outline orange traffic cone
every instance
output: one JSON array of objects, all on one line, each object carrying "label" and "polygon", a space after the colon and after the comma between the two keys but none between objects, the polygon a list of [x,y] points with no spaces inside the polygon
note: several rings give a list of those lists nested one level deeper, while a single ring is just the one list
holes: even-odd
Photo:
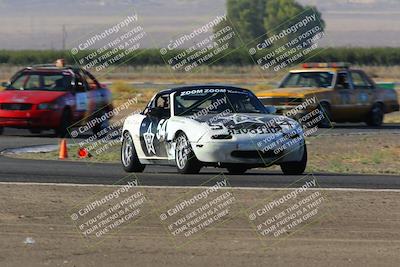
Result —
[{"label": "orange traffic cone", "polygon": [[62,139],[60,143],[59,155],[59,159],[67,159],[68,157],[67,144],[66,139]]}]

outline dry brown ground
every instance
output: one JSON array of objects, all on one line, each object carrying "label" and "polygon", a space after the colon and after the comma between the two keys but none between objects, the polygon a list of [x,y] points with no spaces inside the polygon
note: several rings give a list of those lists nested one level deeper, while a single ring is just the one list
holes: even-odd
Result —
[{"label": "dry brown ground", "polygon": [[309,150],[310,160],[308,166],[308,170],[312,172],[354,173],[385,174],[400,174],[400,164],[398,160],[400,157],[400,143],[398,134],[383,134],[360,135],[326,136],[310,137],[308,146]]},{"label": "dry brown ground", "polygon": [[[89,246],[75,230],[69,217],[69,210],[78,202],[87,202],[89,197],[104,190],[113,190],[102,187],[42,186],[34,185],[11,185],[1,184],[0,189],[0,266],[206,266],[380,266],[398,266],[400,259],[400,192],[365,192],[323,191],[323,195],[329,200],[324,208],[328,216],[296,233],[277,244],[262,243],[256,235],[245,215],[238,213],[230,215],[230,221],[217,227],[180,249],[175,248],[156,214],[150,209],[145,210],[139,221],[124,228],[120,232],[107,235],[103,242],[94,246]],[[159,207],[189,191],[189,189],[153,189],[140,189],[148,198],[152,207]],[[275,192],[260,190],[230,190],[243,208],[270,196]],[[32,237],[36,242],[29,245],[22,242],[28,237]],[[262,244],[266,245],[267,249],[262,249]]]}]

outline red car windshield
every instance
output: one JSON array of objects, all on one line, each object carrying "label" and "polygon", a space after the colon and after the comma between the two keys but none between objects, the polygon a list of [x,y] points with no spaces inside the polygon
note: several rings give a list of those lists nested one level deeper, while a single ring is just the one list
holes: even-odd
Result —
[{"label": "red car windshield", "polygon": [[59,73],[52,73],[32,72],[27,73],[23,73],[11,82],[11,83],[7,88],[7,90],[35,90],[56,91],[68,91],[71,87],[72,77]]}]

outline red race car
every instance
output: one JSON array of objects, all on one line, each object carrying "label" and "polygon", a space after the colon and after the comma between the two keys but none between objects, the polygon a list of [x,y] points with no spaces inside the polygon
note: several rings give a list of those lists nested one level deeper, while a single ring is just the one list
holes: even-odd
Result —
[{"label": "red race car", "polygon": [[16,73],[9,82],[1,84],[6,89],[0,92],[0,135],[5,127],[29,129],[33,133],[39,133],[43,130],[54,129],[57,136],[63,137],[67,136],[69,132],[68,128],[72,125],[74,126],[83,125],[89,122],[96,121],[96,125],[90,124],[94,134],[100,132],[108,122],[98,120],[102,117],[104,119],[109,117],[103,115],[113,110],[112,103],[111,92],[99,83],[94,76],[84,69],[77,67],[60,65],[58,60],[58,63],[53,65],[39,65],[25,68]]}]

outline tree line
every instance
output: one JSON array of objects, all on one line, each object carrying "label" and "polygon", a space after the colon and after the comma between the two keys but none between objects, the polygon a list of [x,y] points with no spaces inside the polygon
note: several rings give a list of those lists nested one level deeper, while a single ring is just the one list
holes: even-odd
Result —
[{"label": "tree line", "polygon": [[[352,64],[363,65],[382,65],[387,66],[396,65],[400,65],[400,48],[380,47],[371,48],[353,47],[342,47],[340,48],[318,48],[313,54],[315,55],[307,61],[314,62],[348,62]],[[0,64],[19,65],[27,66],[37,64],[52,63],[58,58],[64,58],[68,64],[74,65],[75,61],[70,51],[38,50],[23,50],[19,51],[13,50],[0,50]],[[219,60],[213,63],[215,65],[231,65],[246,66],[255,64],[247,49],[242,48],[236,49],[228,49],[221,54]],[[134,56],[122,64],[125,65],[134,66],[155,65],[164,65],[166,64],[158,49],[146,49],[138,51]],[[178,50],[173,52],[178,54],[182,51]],[[88,54],[92,51],[87,51]]]}]

